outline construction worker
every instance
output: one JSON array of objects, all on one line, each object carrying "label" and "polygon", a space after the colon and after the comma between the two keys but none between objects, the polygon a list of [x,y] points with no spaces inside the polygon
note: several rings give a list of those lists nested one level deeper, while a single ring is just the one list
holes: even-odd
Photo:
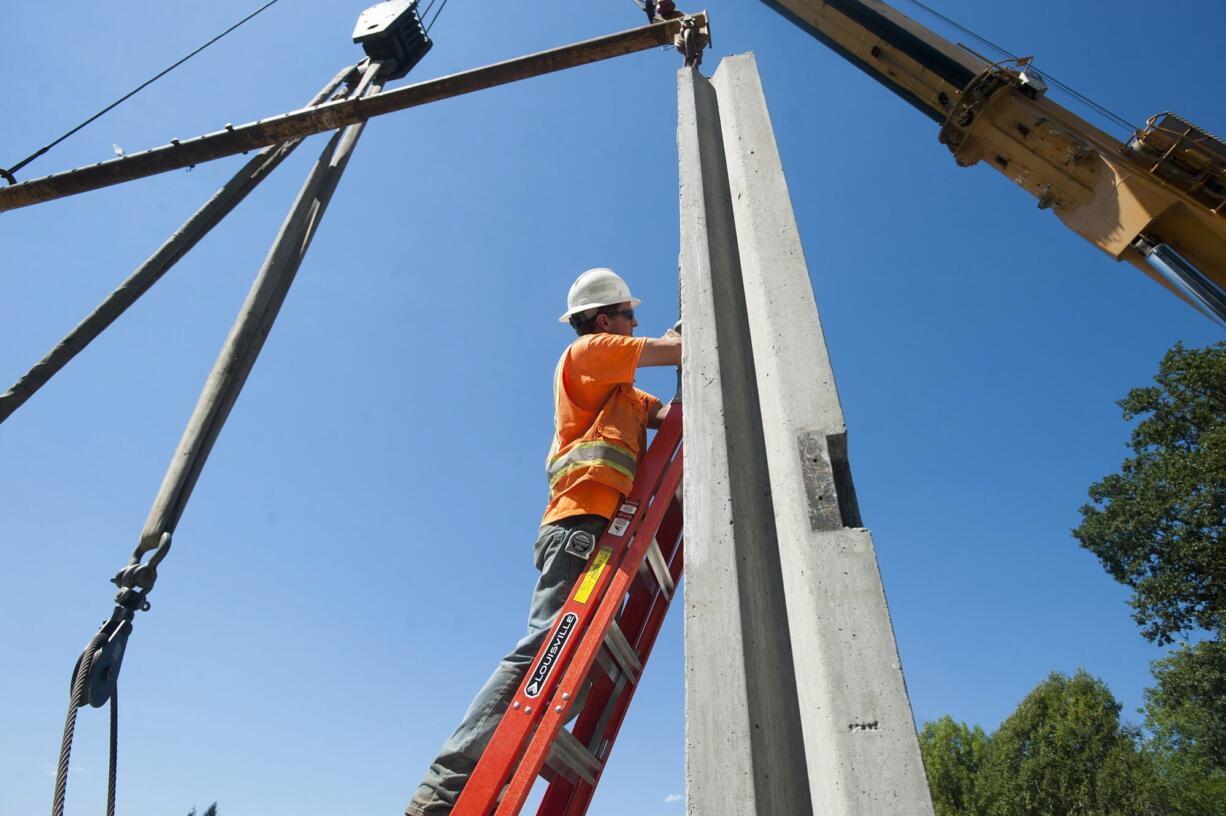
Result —
[{"label": "construction worker", "polygon": [[581,274],[568,291],[567,309],[559,321],[569,323],[579,335],[562,354],[554,374],[555,434],[546,465],[549,482],[549,500],[533,550],[534,562],[540,573],[531,600],[527,633],[502,660],[470,705],[463,719],[431,765],[406,810],[406,816],[431,816],[450,812],[574,584],[596,542],[624,496],[631,492],[635,470],[646,446],[646,429],[659,427],[669,408],[655,397],[632,386],[637,367],[681,365],[681,334],[671,330],[659,339],[634,337],[636,300],[623,279],[610,269],[597,267]]}]

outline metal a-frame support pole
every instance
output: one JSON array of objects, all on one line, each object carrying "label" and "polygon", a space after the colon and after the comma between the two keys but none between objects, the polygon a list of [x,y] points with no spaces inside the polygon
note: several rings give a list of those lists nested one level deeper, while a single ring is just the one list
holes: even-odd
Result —
[{"label": "metal a-frame support pole", "polygon": [[[74,670],[71,695],[55,785],[52,815],[62,816],[65,805],[69,755],[74,735],[77,709],[87,704],[97,707],[111,700],[111,771],[108,786],[108,814],[114,811],[116,769],[116,730],[115,698],[116,684],[135,612],[149,607],[145,599],[157,578],[157,567],[170,548],[172,534],[213,445],[265,341],[365,124],[361,121],[334,133],[307,177],[268,254],[216,362],[164,478],[131,561],[113,580],[120,588],[112,616],[86,646]],[[356,97],[380,91],[382,62],[368,62],[352,94]],[[152,551],[154,555],[144,564],[141,559]],[[237,189],[243,186],[241,177],[235,179]],[[348,74],[338,75],[338,85]]]},{"label": "metal a-frame support pole", "polygon": [[[145,524],[137,554],[157,549],[164,534],[173,532],[212,447],[254,365],[366,123],[362,121],[348,126],[332,136],[304,183],[265,260],[216,361],[171,462]],[[381,81],[376,77],[383,65],[371,62],[354,94],[355,98],[380,92]]]},{"label": "metal a-frame support pole", "polygon": [[[223,219],[302,142],[299,137],[263,149],[247,163],[201,207],[191,216],[134,272],[91,313],[0,397],[0,423],[2,423],[155,284],[210,231]],[[338,73],[307,105],[309,109],[331,98],[342,85],[361,76],[358,66],[350,66]]]},{"label": "metal a-frame support pole", "polygon": [[686,338],[682,371],[685,398],[686,664],[686,764],[688,812],[834,816],[931,816],[933,812],[871,534],[862,527],[847,458],[846,427],[780,160],[753,56],[726,57],[710,81],[693,69],[680,71],[678,133],[681,173],[681,296]]}]

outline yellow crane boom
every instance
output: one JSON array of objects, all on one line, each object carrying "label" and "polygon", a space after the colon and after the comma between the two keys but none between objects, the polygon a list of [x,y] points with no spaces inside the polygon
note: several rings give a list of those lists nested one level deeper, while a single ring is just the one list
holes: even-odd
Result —
[{"label": "yellow crane boom", "polygon": [[940,124],[939,136],[961,167],[984,162],[1035,196],[1041,209],[1050,209],[1066,226],[1114,258],[1132,264],[1195,307],[1226,326],[1226,144],[1172,113],[1157,114],[1125,144],[1048,98],[1046,82],[1026,58],[993,63],[966,48],[949,41],[880,0],[762,0]]}]

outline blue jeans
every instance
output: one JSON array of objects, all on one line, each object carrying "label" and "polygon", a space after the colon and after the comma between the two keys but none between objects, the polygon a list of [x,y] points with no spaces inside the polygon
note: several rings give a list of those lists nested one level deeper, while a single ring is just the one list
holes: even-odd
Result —
[{"label": "blue jeans", "polygon": [[436,816],[450,812],[554,621],[586,564],[586,559],[569,554],[563,549],[568,535],[572,530],[584,530],[598,538],[608,522],[601,516],[585,515],[567,518],[542,527],[534,548],[534,563],[540,574],[531,598],[527,633],[501,661],[471,703],[459,726],[443,745],[405,811],[406,816]]}]

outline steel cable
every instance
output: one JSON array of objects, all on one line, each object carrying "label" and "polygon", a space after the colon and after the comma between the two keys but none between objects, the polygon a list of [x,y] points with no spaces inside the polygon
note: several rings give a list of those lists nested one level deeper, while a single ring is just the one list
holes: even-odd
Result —
[{"label": "steel cable", "polygon": [[91,671],[93,662],[106,637],[106,629],[102,628],[90,641],[83,651],[77,664],[70,694],[70,701],[63,734],[57,770],[52,809],[52,816],[63,816],[65,803],[67,782],[71,750],[74,737],[78,710],[85,701],[85,686]]},{"label": "steel cable", "polygon": [[[918,0],[907,1],[977,41],[1011,60],[1019,60],[1017,56],[965,26]],[[1135,131],[1139,129],[1135,124],[1131,123],[1043,70],[1042,75],[1054,85],[1060,88],[1114,123]]]},{"label": "steel cable", "polygon": [[434,16],[428,25],[426,25],[424,30],[427,35],[436,22],[448,3],[448,0],[442,0],[440,5]]},{"label": "steel cable", "polygon": [[134,95],[212,45],[279,1],[280,0],[270,0],[262,6],[188,54],[89,118],[79,124],[64,134],[6,170],[0,170],[0,174],[11,184],[16,183],[14,174],[28,164],[122,103]]},{"label": "steel cable", "polygon": [[107,802],[106,816],[114,816],[116,807],[117,776],[118,724],[117,700],[118,692],[117,684],[111,691],[110,702],[110,735],[108,781]]}]

